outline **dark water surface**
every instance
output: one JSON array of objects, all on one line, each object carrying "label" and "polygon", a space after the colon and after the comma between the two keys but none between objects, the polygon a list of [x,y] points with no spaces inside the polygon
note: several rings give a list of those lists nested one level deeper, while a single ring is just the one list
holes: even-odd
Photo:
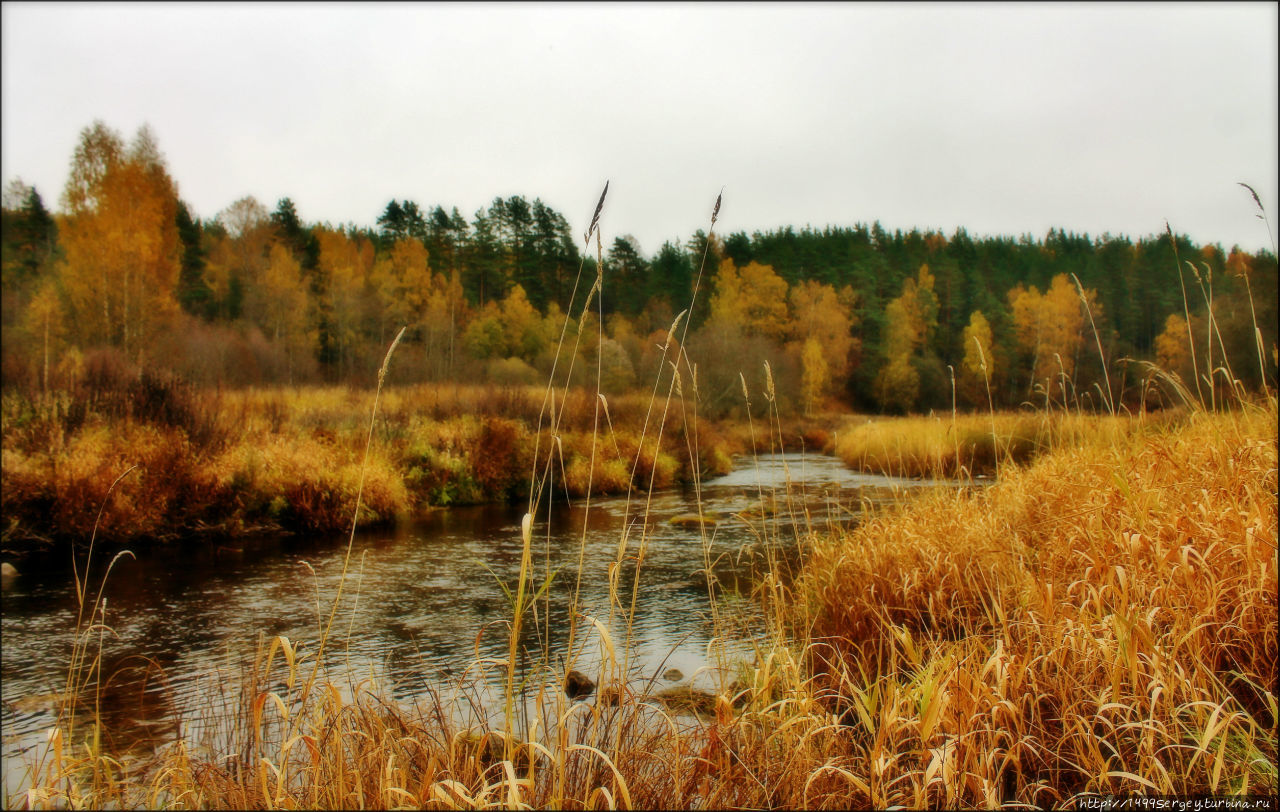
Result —
[{"label": "dark water surface", "polygon": [[[851,473],[832,457],[789,454],[738,462],[740,470],[701,485],[702,510],[722,517],[704,532],[670,523],[674,516],[698,512],[693,489],[653,495],[644,533],[637,518],[646,514],[644,497],[611,497],[541,508],[533,529],[533,573],[538,586],[553,572],[551,587],[525,622],[521,643],[530,652],[551,651],[552,669],[563,671],[572,598],[582,557],[579,612],[604,624],[618,646],[626,639],[626,620],[611,608],[607,580],[625,524],[631,527],[620,583],[629,606],[638,544],[643,535],[645,548],[629,645],[633,677],[711,688],[718,681],[708,643],[721,639],[729,656],[741,656],[764,629],[748,598],[753,577],[771,556],[789,569],[798,565],[798,538],[831,522],[854,522],[865,506],[928,483]],[[107,630],[101,633],[105,680],[102,720],[121,743],[170,741],[180,728],[190,737],[194,719],[235,699],[238,680],[260,637],[286,636],[304,651],[314,650],[337,593],[347,541],[339,539],[209,543],[118,559],[104,588]],[[358,534],[324,662],[327,676],[373,677],[386,695],[408,702],[444,685],[465,683],[493,693],[503,669],[484,671],[476,661],[507,657],[509,603],[500,582],[514,589],[521,563],[522,505],[451,508],[391,532]],[[23,775],[56,719],[55,700],[64,689],[77,609],[69,560],[65,567],[22,573],[3,590],[2,711],[5,797],[23,785]],[[603,657],[600,634],[584,620],[576,636],[573,666],[594,676]],[[720,635],[712,624],[705,563],[719,585]],[[107,565],[94,560],[89,580],[96,588]],[[774,512],[764,517],[734,516],[763,504]],[[680,672],[680,679],[663,679],[671,668]]]}]

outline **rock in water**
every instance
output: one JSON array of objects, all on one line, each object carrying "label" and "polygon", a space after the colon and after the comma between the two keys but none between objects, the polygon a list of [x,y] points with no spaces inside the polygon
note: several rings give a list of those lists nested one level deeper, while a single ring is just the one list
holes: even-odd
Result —
[{"label": "rock in water", "polygon": [[566,676],[564,687],[565,692],[568,697],[575,700],[581,698],[586,697],[594,691],[595,685],[593,681],[580,671],[574,670],[570,670]]},{"label": "rock in water", "polygon": [[611,707],[619,705],[622,700],[622,690],[616,685],[607,685],[599,691],[598,698],[600,704]]},{"label": "rock in water", "polygon": [[674,682],[678,682],[684,678],[683,672],[676,668],[669,668],[663,674],[663,679]]}]

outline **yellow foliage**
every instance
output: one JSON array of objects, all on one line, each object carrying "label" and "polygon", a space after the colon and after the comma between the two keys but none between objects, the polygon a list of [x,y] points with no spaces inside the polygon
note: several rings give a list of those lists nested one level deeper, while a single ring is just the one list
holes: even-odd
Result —
[{"label": "yellow foliage", "polygon": [[1156,363],[1166,371],[1184,377],[1190,369],[1191,359],[1187,323],[1183,317],[1177,314],[1170,314],[1166,319],[1164,331],[1155,338]]},{"label": "yellow foliage", "polygon": [[141,129],[130,153],[125,153],[118,137],[100,124],[83,131],[64,198],[71,212],[59,236],[65,254],[59,268],[71,313],[70,323],[81,345],[110,344],[122,347],[126,353],[141,355],[158,330],[179,311],[173,293],[178,278],[180,246],[176,225],[177,193],[148,132]]},{"label": "yellow foliage", "polygon": [[[1028,289],[1019,285],[1009,292],[1015,335],[1020,349],[1032,357],[1032,383],[1045,383],[1051,388],[1062,383],[1061,378],[1073,379],[1077,354],[1083,343],[1086,317],[1077,288],[1064,273],[1052,278],[1049,290],[1042,295],[1034,285]],[[1096,304],[1096,291],[1086,289],[1085,296],[1096,321],[1101,315],[1100,305]]]},{"label": "yellow foliage", "polygon": [[995,378],[996,368],[993,343],[993,335],[990,325],[981,311],[973,311],[969,323],[963,331],[964,354],[957,384],[960,393],[969,404],[981,406],[987,404],[987,394],[989,382]]},{"label": "yellow foliage", "polygon": [[855,322],[850,310],[855,296],[849,287],[838,294],[832,286],[809,280],[792,287],[789,294],[791,309],[793,338],[803,344],[813,338],[823,350],[830,380],[841,382],[848,373],[849,355],[856,345],[851,330]]},{"label": "yellow foliage", "polygon": [[811,336],[804,341],[802,356],[802,380],[801,385],[803,406],[806,414],[811,414],[819,403],[831,380],[831,370],[821,344],[816,337]]},{"label": "yellow foliage", "polygon": [[529,301],[522,286],[516,283],[511,289],[501,304],[501,319],[508,352],[527,361],[531,361],[546,347],[546,337],[543,330],[543,319]]},{"label": "yellow foliage", "polygon": [[296,337],[305,327],[305,316],[306,294],[300,265],[287,247],[278,243],[271,247],[270,260],[262,281],[266,312],[269,320],[267,325],[276,339]]},{"label": "yellow foliage", "polygon": [[909,357],[900,355],[892,358],[879,372],[874,385],[876,398],[883,408],[893,411],[909,411],[916,401],[919,391],[919,375],[916,369],[911,365]]},{"label": "yellow foliage", "polygon": [[327,283],[327,296],[331,306],[333,335],[341,347],[346,347],[356,340],[361,301],[373,266],[373,246],[368,240],[352,241],[344,232],[318,227],[315,232],[319,248],[319,267]]},{"label": "yellow foliage", "polygon": [[874,386],[874,393],[882,408],[898,411],[909,411],[914,405],[919,394],[919,374],[912,362],[921,348],[925,346],[937,325],[938,301],[933,289],[934,279],[926,263],[920,267],[917,277],[905,279],[902,294],[887,304],[885,332],[883,342],[885,365],[878,374]]},{"label": "yellow foliage", "polygon": [[731,259],[726,258],[721,264],[714,281],[714,291],[710,305],[712,319],[739,326],[747,334],[760,335],[779,340],[785,337],[789,329],[787,309],[787,283],[769,266],[750,261],[743,269],[737,269]]}]

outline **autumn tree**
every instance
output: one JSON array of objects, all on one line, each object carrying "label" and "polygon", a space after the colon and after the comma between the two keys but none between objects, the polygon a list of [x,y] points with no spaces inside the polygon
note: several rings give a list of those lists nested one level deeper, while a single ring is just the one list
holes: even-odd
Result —
[{"label": "autumn tree", "polygon": [[997,388],[990,383],[995,377],[997,371],[992,329],[982,311],[972,311],[968,325],[963,329],[963,358],[957,378],[958,396],[968,405],[979,408],[990,405],[988,392]]},{"label": "autumn tree", "polygon": [[501,303],[500,310],[503,328],[505,349],[507,355],[520,358],[527,362],[532,362],[545,347],[548,338],[544,333],[541,316],[528,300],[522,286],[516,284]]},{"label": "autumn tree", "polygon": [[417,334],[426,314],[426,304],[429,297],[432,276],[427,250],[421,242],[407,238],[396,241],[387,255],[376,261],[372,273],[372,281],[381,304],[380,344],[402,326],[408,326]]},{"label": "autumn tree", "polygon": [[301,266],[288,248],[278,243],[271,248],[270,261],[261,283],[266,321],[265,327],[274,340],[283,344],[287,356],[289,382],[292,383],[298,357],[307,345],[307,289],[301,273]]},{"label": "autumn tree", "polygon": [[884,363],[875,381],[875,395],[882,409],[893,411],[909,411],[914,407],[921,394],[921,367],[936,374],[937,357],[926,349],[937,325],[938,302],[933,290],[934,279],[926,263],[920,267],[916,277],[904,280],[901,295],[890,302],[886,308],[882,348]]},{"label": "autumn tree", "polygon": [[847,287],[839,294],[829,285],[809,280],[790,287],[789,298],[793,341],[792,348],[800,355],[802,375],[802,403],[807,413],[844,381],[849,372],[850,358],[857,341],[851,333],[853,323],[851,308],[855,299],[852,289]]},{"label": "autumn tree", "polygon": [[508,346],[499,302],[489,300],[471,320],[464,329],[462,339],[465,350],[470,357],[477,360],[499,359],[506,357]]},{"label": "autumn tree", "polygon": [[258,288],[258,284],[267,266],[273,235],[267,209],[253,197],[249,196],[237,200],[219,213],[214,221],[223,232],[214,238],[207,252],[204,273],[205,280],[210,289],[213,309],[217,318],[232,321],[241,318],[244,313],[247,296]]},{"label": "autumn tree", "polygon": [[737,326],[749,335],[757,335],[780,341],[786,337],[789,327],[787,308],[787,283],[769,266],[751,262],[739,270],[730,258],[721,262],[714,280],[714,292],[711,298],[711,320]]},{"label": "autumn tree", "polygon": [[458,272],[448,274],[438,273],[433,276],[424,319],[423,335],[428,363],[433,365],[435,378],[453,373],[455,346],[460,325],[465,313],[465,300]]},{"label": "autumn tree", "polygon": [[275,228],[276,239],[286,245],[298,261],[308,290],[308,315],[315,357],[327,374],[331,374],[340,357],[334,329],[333,304],[329,277],[319,263],[319,243],[315,229],[304,225],[291,198],[286,197],[279,200],[270,218]]},{"label": "autumn tree", "polygon": [[[367,311],[367,299],[375,295],[372,289],[371,274],[374,263],[374,247],[368,238],[354,239],[342,231],[328,228],[317,228],[315,232],[319,247],[318,268],[328,281],[334,339],[337,346],[339,370],[350,369],[360,344],[367,335],[363,317]],[[367,334],[372,335],[375,331],[371,328]]]},{"label": "autumn tree", "polygon": [[1277,309],[1280,299],[1277,290],[1276,258],[1268,252],[1250,255],[1233,246],[1225,262],[1220,282],[1215,279],[1215,286],[1219,286],[1221,307],[1216,299],[1214,305],[1215,320],[1223,341],[1223,350],[1237,376],[1249,387],[1256,389],[1275,385],[1277,360],[1276,346],[1277,324]]},{"label": "autumn tree", "polygon": [[1167,317],[1164,331],[1155,339],[1156,364],[1166,372],[1177,375],[1181,381],[1190,385],[1192,370],[1187,321],[1183,316],[1174,313]]},{"label": "autumn tree", "polygon": [[886,334],[884,344],[885,362],[877,376],[875,384],[875,397],[883,410],[906,412],[913,407],[919,394],[919,373],[911,362],[921,332],[917,329],[916,301],[900,297],[891,301],[886,309]]},{"label": "autumn tree", "polygon": [[177,205],[176,187],[168,175],[153,135],[147,127],[141,128],[127,150],[117,134],[98,121],[81,133],[63,200],[69,215],[64,238],[65,258],[60,268],[75,333],[81,345],[111,344],[141,358],[160,328],[178,311],[174,293],[180,270],[180,245],[176,223]]},{"label": "autumn tree", "polygon": [[[1053,277],[1048,291],[1042,295],[1034,285],[1027,288],[1016,286],[1008,295],[1016,340],[1024,359],[1030,359],[1028,393],[1038,382],[1050,393],[1057,387],[1063,398],[1068,397],[1067,388],[1075,389],[1075,373],[1084,340],[1087,318],[1078,290],[1064,273]],[[1085,297],[1096,321],[1102,312],[1096,302],[1096,291],[1085,290]]]},{"label": "autumn tree", "polygon": [[48,392],[51,359],[60,348],[66,333],[65,310],[56,279],[46,277],[40,284],[25,311],[23,326],[33,345],[40,347],[40,384],[42,392]]}]

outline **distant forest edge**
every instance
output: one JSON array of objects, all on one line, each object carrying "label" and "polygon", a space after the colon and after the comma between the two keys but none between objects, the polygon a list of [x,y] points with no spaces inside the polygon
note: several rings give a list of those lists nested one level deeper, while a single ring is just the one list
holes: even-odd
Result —
[{"label": "distant forest edge", "polygon": [[[231,387],[324,382],[368,385],[399,326],[410,328],[391,368],[391,382],[454,381],[530,384],[547,381],[563,329],[562,374],[572,360],[576,381],[593,380],[599,363],[603,391],[613,394],[648,385],[670,370],[660,351],[678,314],[688,309],[687,355],[696,366],[700,410],[709,418],[743,409],[743,384],[759,394],[768,361],[781,411],[809,412],[839,403],[867,411],[914,412],[959,408],[1013,407],[1025,402],[1100,410],[1107,399],[1130,406],[1171,402],[1172,389],[1153,387],[1149,361],[1178,376],[1187,389],[1275,386],[1277,359],[1277,265],[1275,253],[1197,244],[1170,231],[1139,239],[1049,231],[1043,238],[886,231],[877,223],[717,235],[699,228],[686,241],[667,241],[650,257],[627,235],[605,243],[601,295],[583,312],[597,274],[597,246],[572,233],[564,217],[537,198],[498,198],[466,219],[457,209],[391,200],[371,227],[306,223],[289,197],[269,209],[248,196],[208,219],[197,218],[180,198],[152,132],[144,125],[131,142],[99,121],[81,132],[59,211],[51,214],[38,191],[14,179],[3,198],[3,384],[7,392],[32,393],[77,387],[102,364],[168,369],[196,385]],[[704,267],[697,299],[690,305],[699,268]]]}]

